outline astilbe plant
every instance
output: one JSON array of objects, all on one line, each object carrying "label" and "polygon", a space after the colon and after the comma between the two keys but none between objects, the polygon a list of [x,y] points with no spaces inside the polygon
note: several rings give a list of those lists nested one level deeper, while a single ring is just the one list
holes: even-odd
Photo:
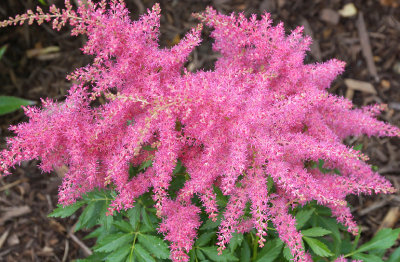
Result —
[{"label": "astilbe plant", "polygon": [[[210,218],[217,219],[218,209],[214,188],[219,188],[229,199],[218,233],[218,246],[223,250],[235,232],[246,232],[253,228],[257,229],[260,247],[264,245],[268,222],[272,222],[281,238],[289,247],[296,261],[312,261],[302,245],[301,233],[296,230],[296,220],[287,210],[314,200],[332,210],[332,214],[354,234],[358,231],[345,199],[348,194],[391,193],[395,190],[388,181],[375,172],[364,162],[368,157],[341,143],[344,138],[357,135],[400,136],[400,129],[375,119],[382,107],[378,105],[355,109],[349,100],[330,94],[326,90],[336,76],[344,70],[344,62],[333,59],[324,63],[304,64],[304,59],[311,42],[311,38],[303,36],[301,27],[294,30],[286,37],[282,23],[272,27],[269,13],[265,13],[259,21],[255,14],[248,19],[243,14],[226,16],[218,13],[212,8],[194,16],[212,29],[213,49],[220,54],[214,70],[190,72],[183,66],[192,50],[201,43],[201,25],[190,31],[180,43],[171,48],[160,48],[158,44],[160,8],[157,4],[137,21],[131,21],[123,1],[79,2],[76,12],[68,0],[62,10],[52,6],[47,14],[40,9],[0,22],[0,26],[37,22],[52,21],[56,30],[69,23],[72,27],[72,35],[85,34],[88,40],[82,49],[83,53],[94,56],[93,62],[67,76],[74,82],[64,102],[44,101],[41,109],[33,106],[24,109],[29,121],[9,128],[17,135],[8,139],[8,147],[0,153],[0,173],[9,174],[9,169],[25,160],[38,159],[42,170],[48,172],[65,165],[68,169],[59,190],[59,201],[64,205],[70,205],[83,194],[96,188],[114,188],[118,195],[109,208],[110,213],[133,207],[137,198],[152,189],[157,214],[162,220],[159,230],[171,244],[171,260],[176,261],[188,261],[187,252],[191,249],[201,222],[199,215],[201,209],[192,202],[194,196],[199,197]],[[189,177],[174,199],[167,192],[178,160],[186,167]],[[153,165],[134,177],[129,177],[129,167],[151,160]],[[308,164],[323,159],[327,168],[337,168],[341,173],[323,173]],[[251,218],[246,218],[243,211],[250,202]],[[276,191],[268,192],[267,180],[273,181]],[[101,97],[106,98],[106,102],[95,107],[94,102]]]}]

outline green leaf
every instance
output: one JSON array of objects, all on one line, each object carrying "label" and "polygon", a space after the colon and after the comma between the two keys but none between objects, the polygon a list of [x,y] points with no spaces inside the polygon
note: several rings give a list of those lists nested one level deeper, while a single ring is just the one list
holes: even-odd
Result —
[{"label": "green leaf", "polygon": [[199,247],[204,246],[210,242],[211,240],[216,234],[215,232],[206,232],[202,234],[201,234],[197,240],[196,239],[195,246]]},{"label": "green leaf", "polygon": [[234,252],[238,246],[240,246],[243,240],[243,234],[239,233],[234,233],[233,232],[232,237],[229,244],[229,248],[231,252]]},{"label": "green leaf", "polygon": [[101,214],[102,207],[103,205],[103,201],[91,201],[84,209],[84,210],[79,218],[77,223],[76,226],[75,231],[79,230],[83,228],[90,228],[94,226],[97,222],[99,219],[99,214]]},{"label": "green leaf", "polygon": [[56,209],[51,213],[47,216],[50,217],[59,217],[63,218],[71,216],[73,214],[81,207],[86,203],[82,201],[78,201],[73,204],[63,207],[62,205],[58,204]]},{"label": "green leaf", "polygon": [[98,253],[97,252],[93,253],[93,254],[89,256],[84,259],[78,259],[74,261],[77,262],[93,262],[104,261],[104,260],[107,256],[109,254],[105,253],[100,253],[100,252]]},{"label": "green leaf", "polygon": [[108,256],[107,255],[106,261],[112,262],[116,262],[125,261],[126,258],[130,252],[132,247],[132,245],[128,244],[122,246],[116,250]]},{"label": "green leaf", "polygon": [[17,110],[21,108],[21,106],[26,106],[35,104],[36,102],[20,98],[11,96],[0,96],[0,115],[4,115],[5,114],[10,113]]},{"label": "green leaf", "polygon": [[395,242],[398,237],[400,232],[400,228],[394,230],[390,228],[385,228],[381,230],[370,240],[370,241],[360,246],[355,252],[359,253],[360,252],[368,251],[376,249],[387,249],[394,245]]},{"label": "green leaf", "polygon": [[132,228],[131,224],[124,220],[118,220],[113,223],[114,226],[124,232],[129,233],[135,230]]},{"label": "green leaf", "polygon": [[104,233],[105,233],[105,231],[104,227],[99,227],[97,228],[89,234],[84,237],[83,239],[84,239],[97,238]]},{"label": "green leaf", "polygon": [[292,255],[290,250],[288,246],[285,246],[283,250],[283,254],[284,258],[288,261],[292,261],[293,259],[293,255]]},{"label": "green leaf", "polygon": [[165,259],[169,258],[170,254],[168,246],[163,240],[158,237],[150,235],[139,234],[138,237],[139,242],[148,250],[151,254],[160,259]]},{"label": "green leaf", "polygon": [[144,161],[139,167],[139,171],[145,170],[147,168],[151,166],[152,166],[152,160],[146,160],[148,161]]},{"label": "green leaf", "polygon": [[400,261],[400,247],[398,248],[392,253],[387,261],[388,262],[396,262]]},{"label": "green leaf", "polygon": [[203,261],[207,259],[206,258],[204,254],[202,253],[200,249],[196,249],[196,253],[197,257],[201,260],[199,261]]},{"label": "green leaf", "polygon": [[310,218],[314,211],[314,208],[312,208],[308,210],[301,210],[295,215],[297,223],[296,227],[297,229],[301,229]]},{"label": "green leaf", "polygon": [[141,213],[144,224],[148,229],[152,230],[153,228],[153,226],[150,219],[148,215],[145,207],[142,207]]},{"label": "green leaf", "polygon": [[250,248],[247,242],[248,241],[243,241],[243,244],[241,245],[240,260],[238,261],[245,262],[250,262],[251,257],[251,253]]},{"label": "green leaf", "polygon": [[134,229],[136,229],[140,221],[140,214],[141,210],[139,205],[138,202],[135,206],[127,211],[127,215],[129,219],[130,223]]},{"label": "green leaf", "polygon": [[201,248],[202,252],[204,252],[208,258],[209,257],[212,261],[220,262],[219,261],[223,262],[234,261],[239,261],[239,259],[232,254],[226,250],[223,251],[221,255],[218,255],[218,251],[216,246],[211,246],[213,247],[207,247]]},{"label": "green leaf", "polygon": [[320,241],[316,239],[308,237],[303,237],[303,238],[314,252],[317,255],[323,257],[328,257],[333,255],[332,253],[326,245]]},{"label": "green leaf", "polygon": [[337,242],[341,242],[341,237],[339,229],[339,225],[336,220],[332,218],[328,218],[317,216],[317,218],[318,224],[322,226],[330,231]]},{"label": "green leaf", "polygon": [[[108,194],[104,192],[104,195],[101,197],[104,199],[108,199],[106,200],[101,200],[102,204],[101,210],[99,212],[99,216],[98,223],[103,226],[104,226],[106,230],[109,230],[112,224],[113,224],[114,216],[109,214],[108,213],[108,209],[110,205],[111,201],[111,196]],[[101,205],[100,202],[99,205]]]},{"label": "green leaf", "polygon": [[315,227],[311,228],[304,230],[301,231],[302,235],[308,237],[319,237],[324,236],[331,233],[331,231],[325,229],[320,227]]},{"label": "green leaf", "polygon": [[282,250],[283,244],[283,242],[279,239],[278,238],[266,242],[265,246],[262,249],[258,256],[259,258],[255,261],[258,262],[273,262],[278,257]]},{"label": "green leaf", "polygon": [[221,222],[221,216],[218,216],[216,221],[211,220],[213,219],[208,219],[200,228],[200,230],[208,230],[217,228]]},{"label": "green leaf", "polygon": [[0,60],[1,60],[5,53],[8,47],[7,43],[6,45],[3,45],[0,49]]},{"label": "green leaf", "polygon": [[134,235],[132,234],[118,233],[114,234],[108,235],[107,236],[103,238],[101,242],[93,249],[98,252],[109,252],[113,251],[117,249],[121,246],[129,243],[133,241],[134,237]]},{"label": "green leaf", "polygon": [[356,253],[358,254],[355,254],[351,257],[354,259],[360,260],[364,262],[382,262],[384,261],[380,258],[374,255],[361,253]]},{"label": "green leaf", "polygon": [[136,242],[134,251],[136,255],[139,259],[139,261],[148,262],[156,262],[156,260],[149,254],[147,250],[143,248],[140,244],[137,243]]},{"label": "green leaf", "polygon": [[363,144],[359,144],[354,146],[353,145],[353,149],[357,151],[361,151],[363,147]]}]

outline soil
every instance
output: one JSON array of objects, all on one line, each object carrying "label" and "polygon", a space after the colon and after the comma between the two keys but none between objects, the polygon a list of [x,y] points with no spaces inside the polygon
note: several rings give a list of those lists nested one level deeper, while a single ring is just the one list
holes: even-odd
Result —
[{"label": "soil", "polygon": [[[162,12],[160,46],[167,47],[174,45],[197,22],[190,14],[194,12],[199,12],[211,5],[222,13],[242,12],[247,16],[253,13],[259,15],[266,11],[270,12],[275,24],[282,20],[288,32],[300,25],[305,26],[305,32],[313,37],[314,41],[306,63],[325,61],[332,58],[337,58],[347,62],[346,71],[332,85],[330,92],[349,98],[358,106],[384,102],[389,107],[380,115],[381,120],[400,126],[400,43],[400,0],[300,0],[296,1],[282,0],[216,0],[212,1],[200,0],[185,1],[163,0],[161,4]],[[71,231],[77,217],[66,219],[47,218],[47,214],[57,205],[57,189],[61,180],[57,174],[42,174],[37,167],[38,161],[31,161],[18,166],[12,175],[0,178],[0,261],[67,261],[85,257],[85,247],[92,246],[92,242],[83,239],[84,233]],[[59,32],[53,31],[49,25],[24,26],[0,28],[0,47],[7,45],[6,53],[0,61],[0,95],[12,95],[35,101],[40,105],[40,99],[46,97],[62,101],[71,83],[64,79],[66,74],[90,62],[90,57],[84,57],[79,49],[85,41],[84,37],[70,37],[68,27]],[[400,194],[391,195],[363,196],[349,196],[353,212],[363,231],[361,241],[369,240],[381,227],[400,227]],[[370,156],[370,163],[379,167],[379,172],[387,177],[396,188],[400,190],[400,138],[381,138],[353,137],[346,140],[349,145],[363,144],[363,152]],[[203,34],[206,39],[193,53],[187,65],[191,70],[212,68],[216,55],[210,49],[209,30],[205,29]],[[40,4],[35,0],[0,0],[0,20],[19,14]],[[0,117],[0,144],[4,149],[6,136],[12,135],[7,126],[28,120],[21,111]],[[137,19],[147,8],[151,8],[155,1],[141,0],[126,0],[133,19]],[[54,3],[61,8],[63,0],[45,0],[49,4]],[[344,13],[352,7],[357,11],[354,15]],[[356,85],[350,79],[362,81]]]}]

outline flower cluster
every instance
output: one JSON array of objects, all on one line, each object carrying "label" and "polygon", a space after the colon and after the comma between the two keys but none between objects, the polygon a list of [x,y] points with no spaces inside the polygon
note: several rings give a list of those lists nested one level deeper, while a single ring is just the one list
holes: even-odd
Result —
[{"label": "flower cluster", "polygon": [[[184,66],[191,51],[200,43],[201,25],[189,32],[181,42],[172,48],[158,48],[160,9],[157,4],[137,21],[132,21],[122,0],[79,2],[77,10],[66,0],[66,7],[62,10],[52,7],[49,13],[29,11],[24,15],[1,22],[0,26],[29,22],[53,21],[55,30],[68,23],[73,27],[73,34],[87,34],[88,40],[82,51],[94,57],[93,63],[77,70],[68,77],[75,80],[64,102],[43,101],[43,108],[29,107],[24,110],[30,121],[10,128],[17,134],[8,139],[8,147],[0,154],[0,173],[9,174],[9,169],[25,160],[41,159],[40,167],[45,173],[65,165],[69,167],[59,191],[59,201],[65,205],[71,204],[83,194],[96,188],[114,187],[118,195],[110,208],[110,212],[131,208],[137,197],[151,190],[162,222],[159,229],[171,243],[171,258],[175,261],[188,261],[187,253],[191,248],[200,224],[199,208],[191,201],[197,195],[211,218],[215,219],[219,211],[214,188],[219,188],[229,199],[219,230],[218,244],[223,250],[235,231],[244,232],[254,227],[257,231],[260,246],[264,245],[268,222],[273,223],[281,238],[290,248],[296,261],[312,261],[301,243],[301,234],[296,229],[296,220],[287,212],[292,208],[314,200],[332,209],[332,214],[354,234],[358,230],[345,200],[347,194],[392,193],[395,188],[365,163],[367,157],[342,143],[344,137],[361,135],[400,136],[400,130],[375,119],[382,108],[377,106],[354,109],[351,102],[326,92],[332,80],[344,70],[344,63],[335,59],[319,64],[304,64],[304,58],[311,42],[310,38],[303,36],[301,27],[285,35],[283,24],[272,26],[269,14],[265,13],[259,21],[255,15],[248,19],[243,14],[227,16],[218,13],[211,8],[195,16],[204,24],[214,29],[211,35],[214,39],[213,49],[220,54],[213,71],[188,72]],[[186,168],[189,178],[173,199],[167,193],[178,159]],[[129,177],[129,168],[145,161],[152,161],[152,165],[133,177]],[[323,173],[309,164],[323,159],[326,168],[337,168],[341,173]],[[274,190],[268,190],[268,181],[274,181]],[[248,202],[251,216],[244,214]],[[106,102],[98,103],[102,97]]]}]

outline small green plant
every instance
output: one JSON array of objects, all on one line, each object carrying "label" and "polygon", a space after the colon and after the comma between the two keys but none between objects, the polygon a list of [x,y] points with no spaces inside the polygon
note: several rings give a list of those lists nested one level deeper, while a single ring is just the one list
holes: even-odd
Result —
[{"label": "small green plant", "polygon": [[[96,238],[96,244],[93,248],[94,253],[89,257],[77,260],[81,262],[98,261],[110,261],[114,262],[143,261],[149,262],[162,261],[170,261],[169,244],[158,232],[157,228],[161,221],[156,215],[156,211],[150,192],[139,197],[133,208],[110,215],[106,215],[109,206],[117,195],[113,189],[107,190],[95,190],[84,195],[82,199],[69,206],[64,207],[60,205],[48,216],[65,218],[70,216],[81,209],[80,215],[75,230],[88,229],[94,230],[86,238]],[[341,223],[340,225],[332,215],[330,209],[319,205],[314,201],[302,207],[293,208],[290,212],[296,219],[297,223],[296,228],[301,231],[303,244],[314,262],[358,260],[369,262],[381,262],[388,249],[392,247],[400,233],[400,229],[381,229],[370,241],[359,245],[360,233],[354,238]],[[213,222],[203,210],[201,214],[203,225],[199,228],[198,237],[189,253],[190,261],[197,262],[217,261],[226,262],[236,261],[245,262],[285,262],[293,259],[289,248],[280,239],[273,225],[268,225],[269,232],[264,247],[260,248],[258,244],[259,239],[254,228],[248,233],[234,233],[230,243],[227,248],[219,256],[217,232],[221,221],[220,216]],[[179,190],[187,179],[187,173],[179,162],[174,171],[176,175],[171,185],[173,192]],[[214,191],[217,196],[217,201],[223,213],[228,202],[228,198],[215,186]],[[139,166],[130,168],[130,175],[135,176],[139,171],[151,166],[151,162],[146,161]],[[400,247],[390,257],[388,261],[392,262],[399,261],[400,255]],[[328,172],[320,161],[315,167]],[[250,218],[250,208],[248,204],[244,217]],[[272,193],[275,189],[271,180],[269,187]],[[200,199],[193,200],[200,208]]]}]

